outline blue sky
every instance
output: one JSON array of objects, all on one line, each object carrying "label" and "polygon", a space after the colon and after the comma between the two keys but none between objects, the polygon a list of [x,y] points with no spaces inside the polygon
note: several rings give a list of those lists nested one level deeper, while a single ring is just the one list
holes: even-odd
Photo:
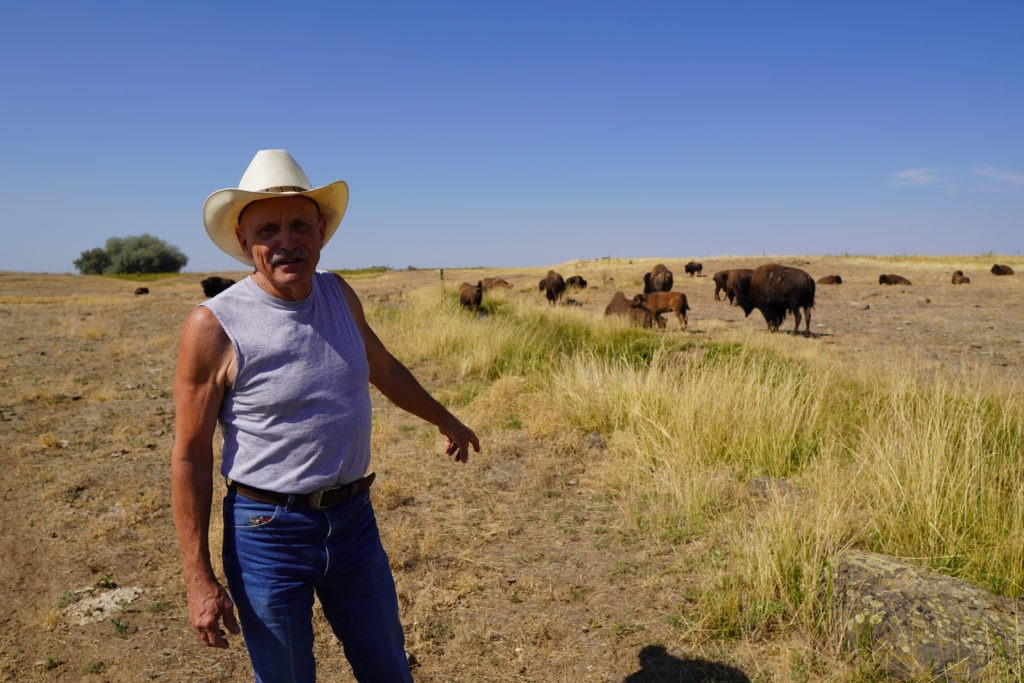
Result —
[{"label": "blue sky", "polygon": [[6,249],[0,252],[0,270],[72,272],[75,257],[113,237],[151,233],[181,248],[193,273],[241,268],[211,244],[202,227],[201,206],[210,191],[235,186],[257,148],[287,148],[317,185],[345,178],[352,191],[348,214],[320,261],[323,267],[530,267],[603,256],[685,258],[735,254],[1021,254],[1024,226],[1024,2],[762,2],[605,1],[433,2],[227,3],[43,2],[0,5],[0,205]]}]

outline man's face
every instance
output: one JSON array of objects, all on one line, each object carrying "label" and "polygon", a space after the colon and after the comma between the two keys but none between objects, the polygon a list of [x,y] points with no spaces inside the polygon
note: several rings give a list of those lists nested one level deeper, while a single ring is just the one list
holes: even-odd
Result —
[{"label": "man's face", "polygon": [[325,223],[315,202],[302,196],[285,196],[256,201],[245,208],[240,218],[240,227],[237,236],[242,249],[253,261],[258,274],[263,276],[272,293],[281,298],[303,298],[308,292],[312,276],[319,261],[320,251],[324,243]]}]

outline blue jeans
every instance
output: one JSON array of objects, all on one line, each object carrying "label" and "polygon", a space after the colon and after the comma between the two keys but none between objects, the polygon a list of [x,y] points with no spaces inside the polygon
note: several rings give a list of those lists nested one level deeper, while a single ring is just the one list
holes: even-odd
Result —
[{"label": "blue jeans", "polygon": [[382,546],[368,490],[360,493],[347,502],[324,510],[268,504],[250,500],[232,491],[225,496],[223,561],[229,590],[235,603],[257,683],[312,683],[316,679],[312,621],[314,594],[318,597],[331,628],[341,642],[356,679],[362,682],[412,682],[404,648],[404,637],[399,617],[396,590],[386,554]]}]

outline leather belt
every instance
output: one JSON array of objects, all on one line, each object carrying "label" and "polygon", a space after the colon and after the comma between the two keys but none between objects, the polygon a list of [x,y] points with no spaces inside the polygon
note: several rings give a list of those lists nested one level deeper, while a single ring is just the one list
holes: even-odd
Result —
[{"label": "leather belt", "polygon": [[319,488],[309,493],[301,494],[290,494],[274,492],[245,485],[239,482],[230,482],[228,488],[249,499],[279,506],[287,506],[290,500],[295,507],[307,507],[319,510],[347,502],[357,494],[370,488],[375,478],[375,472],[344,485]]}]

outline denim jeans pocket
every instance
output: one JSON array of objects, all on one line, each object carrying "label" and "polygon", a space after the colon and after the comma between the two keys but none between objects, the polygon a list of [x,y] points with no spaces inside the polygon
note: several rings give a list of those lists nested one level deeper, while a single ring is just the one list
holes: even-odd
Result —
[{"label": "denim jeans pocket", "polygon": [[278,517],[281,509],[273,504],[263,503],[251,500],[239,495],[229,496],[230,499],[225,501],[226,518],[225,523],[236,529],[254,529],[270,526]]}]

